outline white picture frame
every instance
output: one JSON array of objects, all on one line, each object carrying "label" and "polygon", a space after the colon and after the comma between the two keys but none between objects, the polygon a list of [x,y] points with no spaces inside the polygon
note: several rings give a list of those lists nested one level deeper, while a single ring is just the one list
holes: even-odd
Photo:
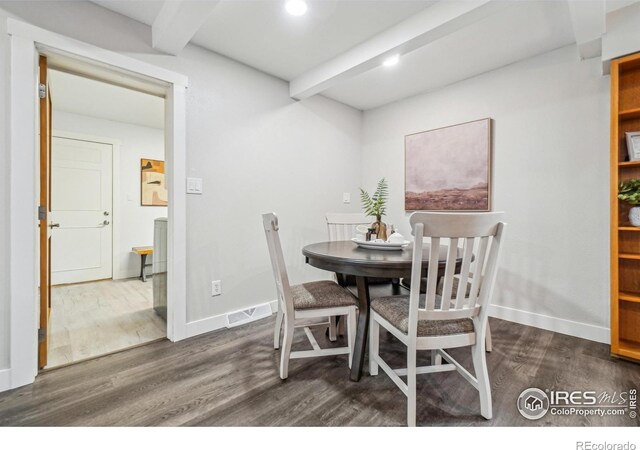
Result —
[{"label": "white picture frame", "polygon": [[636,132],[625,132],[629,161],[640,161],[640,131]]}]

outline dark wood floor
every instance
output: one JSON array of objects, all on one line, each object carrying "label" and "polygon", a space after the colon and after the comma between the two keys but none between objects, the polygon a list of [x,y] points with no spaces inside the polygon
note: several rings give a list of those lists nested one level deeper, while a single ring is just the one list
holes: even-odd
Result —
[{"label": "dark wood floor", "polygon": [[[278,352],[272,349],[273,317],[234,329],[217,331],[178,343],[163,341],[41,374],[33,385],[0,394],[0,426],[142,426],[171,425],[231,426],[405,426],[406,399],[383,371],[378,377],[363,376],[360,382],[350,382],[345,356],[291,361],[289,380],[281,381],[277,373]],[[523,389],[530,387],[571,390],[580,389],[619,391],[640,386],[640,365],[610,358],[606,345],[498,320],[491,319],[494,347],[488,358],[494,405],[494,420],[488,421],[479,416],[478,393],[455,372],[418,376],[418,426],[493,425],[497,426],[588,425],[633,426],[639,423],[627,417],[605,417],[549,416],[534,422],[522,418],[516,409],[516,400]],[[381,337],[382,355],[397,367],[403,366],[403,349],[390,334]],[[470,360],[467,348],[450,352],[468,367]],[[298,331],[295,347],[305,347],[303,331]],[[319,330],[315,334],[322,346],[325,334]]]}]

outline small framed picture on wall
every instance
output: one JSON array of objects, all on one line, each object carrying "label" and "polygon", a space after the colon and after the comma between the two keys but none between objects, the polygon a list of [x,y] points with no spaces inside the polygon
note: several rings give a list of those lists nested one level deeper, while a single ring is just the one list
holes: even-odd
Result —
[{"label": "small framed picture on wall", "polygon": [[148,159],[141,159],[141,206],[167,206],[168,202],[168,194],[165,182],[164,161]]},{"label": "small framed picture on wall", "polygon": [[629,161],[636,161],[640,160],[640,131],[638,132],[626,132],[626,138]]}]

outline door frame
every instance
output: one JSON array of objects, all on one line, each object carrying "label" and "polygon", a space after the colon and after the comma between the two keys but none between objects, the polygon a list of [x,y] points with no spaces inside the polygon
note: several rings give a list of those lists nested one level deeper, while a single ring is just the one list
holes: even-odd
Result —
[{"label": "door frame", "polygon": [[8,17],[7,30],[10,41],[10,114],[9,118],[10,194],[10,355],[10,389],[32,383],[37,375],[37,337],[39,305],[38,298],[38,248],[37,207],[38,203],[37,156],[39,142],[38,135],[38,58],[41,53],[63,57],[98,70],[113,71],[125,76],[144,80],[165,89],[165,158],[167,162],[167,183],[169,190],[169,207],[167,295],[167,337],[174,342],[186,338],[186,107],[186,89],[189,81],[186,76],[118,53],[103,49]]},{"label": "door frame", "polygon": [[112,171],[111,182],[112,200],[111,211],[112,237],[112,250],[111,248],[112,262],[111,266],[112,274],[112,278],[115,279],[115,274],[120,272],[120,263],[115,259],[116,245],[116,239],[120,240],[120,209],[119,202],[116,202],[116,198],[119,198],[120,190],[120,179],[119,172],[115,172],[120,165],[120,154],[121,140],[116,139],[54,129],[50,138],[61,138],[110,145],[112,149]]}]

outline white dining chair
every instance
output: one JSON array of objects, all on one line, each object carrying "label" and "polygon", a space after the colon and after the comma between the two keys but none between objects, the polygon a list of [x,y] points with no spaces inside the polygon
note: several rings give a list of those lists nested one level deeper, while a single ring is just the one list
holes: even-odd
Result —
[{"label": "white dining chair", "polygon": [[[489,323],[487,323],[485,342],[485,349],[488,353],[492,351],[492,337]],[[459,275],[454,275],[451,292],[455,296],[458,290],[459,283],[460,279]],[[442,296],[444,285],[444,280],[440,278],[436,288],[436,295]],[[467,296],[470,291],[472,283],[473,274],[471,271],[467,279]],[[423,277],[421,281],[421,285],[420,287],[421,293],[426,293],[427,278]],[[402,286],[406,288],[410,288],[411,280],[407,280],[403,279],[401,282]]]},{"label": "white dining chair", "polygon": [[[280,338],[281,330],[284,324],[283,341],[280,358],[280,379],[288,378],[289,359],[348,354],[348,364],[351,368],[356,329],[356,298],[347,290],[330,280],[315,281],[296,285],[290,285],[281,245],[277,215],[268,212],[262,216],[278,297],[278,309],[274,333],[274,349],[280,348]],[[320,348],[309,327],[328,325],[332,316],[346,316],[347,330],[347,347]],[[313,350],[291,351],[293,337],[295,328],[303,328]],[[318,322],[318,318],[327,320]]]},{"label": "white dining chair", "polygon": [[334,241],[349,240],[356,237],[356,227],[359,225],[371,226],[373,221],[371,217],[369,217],[362,213],[326,213],[325,219],[326,218],[328,237],[330,241]]},{"label": "white dining chair", "polygon": [[[364,225],[370,227],[374,219],[362,213],[326,213],[325,217],[326,221],[329,241],[334,241],[349,240],[356,237],[357,233],[356,228],[359,225]],[[344,335],[344,322],[338,322],[334,316],[329,326],[329,339],[334,342],[337,335]],[[370,277],[368,281],[370,285],[378,285],[391,283],[391,279],[383,278]],[[355,278],[347,275],[341,275],[345,278],[338,281],[344,286],[355,286]]]},{"label": "white dining chair", "polygon": [[[329,241],[336,241],[349,240],[356,237],[357,233],[356,228],[359,225],[371,226],[372,218],[362,213],[326,213],[325,217],[327,226],[328,237]],[[337,334],[344,334],[344,322],[338,324],[337,317],[331,317],[328,332],[330,341],[335,341]],[[344,276],[344,280],[336,280],[342,281],[343,285],[355,285],[355,280],[350,280],[348,276]]]},{"label": "white dining chair", "polygon": [[[414,239],[410,295],[378,298],[371,302],[369,354],[370,374],[376,376],[380,366],[408,398],[407,421],[409,426],[416,426],[416,375],[456,370],[479,391],[481,415],[487,419],[492,419],[492,400],[485,353],[485,336],[488,319],[488,308],[493,292],[506,224],[501,221],[504,213],[414,213],[410,218]],[[379,326],[388,330],[407,347],[407,368],[393,370],[379,355]],[[471,346],[474,375],[469,372],[444,349]],[[420,290],[422,267],[422,247],[423,237],[431,237],[426,294],[421,295]],[[446,249],[446,265],[444,270],[442,295],[436,295],[441,245]],[[416,354],[418,350],[431,350],[431,365],[416,368]],[[459,250],[458,243],[463,242],[458,288],[456,292],[452,290]],[[471,280],[471,288],[467,293],[467,284],[471,271],[475,274]],[[401,376],[406,376],[406,382],[402,381]],[[439,363],[441,357],[447,363]],[[474,246],[478,251],[474,256]]]}]

